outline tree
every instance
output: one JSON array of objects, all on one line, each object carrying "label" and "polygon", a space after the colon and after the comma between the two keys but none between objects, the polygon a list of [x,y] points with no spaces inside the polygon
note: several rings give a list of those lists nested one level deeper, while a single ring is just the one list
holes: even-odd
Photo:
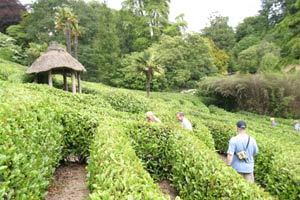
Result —
[{"label": "tree", "polygon": [[82,33],[81,27],[79,27],[78,22],[78,20],[76,16],[74,16],[74,18],[71,22],[72,38],[73,42],[74,54],[75,59],[79,60],[78,59],[78,38]]},{"label": "tree", "polygon": [[0,58],[11,61],[21,63],[24,59],[24,54],[23,56],[22,51],[21,47],[15,44],[16,43],[15,39],[11,37],[4,34],[0,33]]},{"label": "tree", "polygon": [[259,71],[272,71],[276,69],[277,67],[278,62],[280,59],[280,48],[277,47],[274,43],[270,43],[266,41],[263,41],[258,44],[250,47],[242,51],[238,56],[238,63],[240,67],[240,70],[245,73],[255,73]]},{"label": "tree", "polygon": [[21,14],[26,11],[25,7],[18,1],[20,0],[0,0],[0,32],[3,32],[3,34],[8,26],[18,24],[21,20]]},{"label": "tree", "polygon": [[119,62],[120,60],[120,47],[119,38],[117,32],[117,12],[109,8],[105,4],[101,4],[98,11],[100,12],[97,20],[99,24],[97,32],[91,43],[92,52],[91,53],[93,57],[92,59],[95,64],[91,72],[95,74],[88,73],[96,80],[94,81],[102,82],[106,84],[111,84],[111,80],[116,76],[118,66],[120,66]]},{"label": "tree", "polygon": [[178,15],[175,19],[176,20],[175,23],[170,23],[163,31],[164,34],[171,36],[179,36],[184,34],[186,30],[187,26],[187,22],[184,19],[184,14],[182,14]]},{"label": "tree", "polygon": [[218,73],[223,73],[223,74],[227,72],[229,61],[229,57],[225,51],[217,48],[215,44],[212,40],[208,39],[207,40],[207,44],[209,47],[210,52],[213,58],[213,63],[218,69]]},{"label": "tree", "polygon": [[236,26],[236,31],[235,36],[237,43],[245,37],[249,37],[247,36],[253,35],[259,38],[265,35],[267,31],[269,26],[267,17],[262,15],[257,15],[259,16],[248,17],[244,19],[242,23],[238,24],[237,28]]},{"label": "tree", "polygon": [[231,48],[235,45],[235,37],[234,33],[233,28],[228,25],[228,17],[224,17],[219,15],[212,15],[210,18],[210,26],[206,27],[202,30],[202,36],[207,37],[214,41],[214,42],[219,49],[223,49],[230,52]]},{"label": "tree", "polygon": [[153,50],[159,55],[159,60],[161,65],[164,66],[166,79],[170,87],[174,89],[181,88],[194,88],[197,81],[206,76],[216,73],[218,70],[215,65],[213,53],[209,44],[205,38],[201,37],[197,32],[193,34],[187,34],[183,37],[179,36],[172,37],[168,36],[162,36],[157,44],[152,45]]},{"label": "tree", "polygon": [[47,49],[48,45],[45,43],[41,44],[33,43],[29,43],[29,48],[26,49],[26,53],[28,56],[28,63],[32,64],[34,61],[35,60],[39,57],[40,57],[42,52],[43,52]]},{"label": "tree", "polygon": [[[66,39],[67,50],[71,55],[71,44],[72,28],[75,26],[78,26],[78,20],[76,16],[75,16],[70,8],[66,7],[60,7],[56,13],[55,14],[55,28],[59,29],[57,30],[61,30],[64,32]],[[72,26],[73,24],[73,27]]]},{"label": "tree", "polygon": [[169,6],[170,0],[125,0],[123,3],[123,9],[128,10],[129,10],[136,15],[144,19],[151,38],[155,40],[157,40],[160,35],[161,35],[164,28],[168,23]]},{"label": "tree", "polygon": [[29,13],[28,18],[28,22],[25,28],[25,29],[29,36],[29,42],[42,43],[46,42],[47,43],[48,43],[53,40],[57,41],[58,42],[63,42],[65,38],[63,38],[61,34],[55,29],[55,13],[57,12],[57,8],[69,6],[69,0],[36,0],[31,6],[32,12]]},{"label": "tree", "polygon": [[298,0],[262,0],[262,9],[261,14],[265,16],[269,19],[269,23],[271,26],[275,26],[276,24],[281,22],[286,16],[295,14],[299,12],[300,10],[300,1]]},{"label": "tree", "polygon": [[160,74],[163,72],[162,68],[159,63],[159,59],[157,55],[150,48],[142,52],[136,53],[131,54],[127,59],[128,59],[130,64],[129,67],[138,73],[141,73],[145,75],[146,79],[146,88],[147,96],[149,99],[150,95],[150,86],[152,78],[155,74],[156,73]]}]

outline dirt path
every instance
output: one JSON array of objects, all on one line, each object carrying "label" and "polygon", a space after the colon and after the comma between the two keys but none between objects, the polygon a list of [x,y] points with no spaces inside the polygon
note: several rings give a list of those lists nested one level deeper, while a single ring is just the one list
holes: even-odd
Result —
[{"label": "dirt path", "polygon": [[89,192],[86,181],[86,171],[85,169],[86,165],[81,165],[73,163],[71,163],[65,166],[61,166],[56,170],[55,175],[55,182],[50,186],[48,194],[45,199],[46,200],[83,200],[88,198]]},{"label": "dirt path", "polygon": [[222,161],[226,163],[227,156],[224,154],[219,154],[219,158],[220,157]]},{"label": "dirt path", "polygon": [[164,194],[168,196],[170,196],[170,198],[171,200],[175,200],[176,196],[178,195],[178,191],[177,191],[170,186],[170,181],[168,180],[163,180],[159,183],[159,187],[160,189],[163,193]]}]

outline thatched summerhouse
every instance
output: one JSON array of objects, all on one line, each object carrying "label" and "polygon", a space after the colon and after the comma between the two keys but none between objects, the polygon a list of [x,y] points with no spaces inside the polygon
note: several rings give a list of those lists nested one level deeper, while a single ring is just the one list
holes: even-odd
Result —
[{"label": "thatched summerhouse", "polygon": [[63,74],[64,85],[64,89],[68,91],[67,78],[67,74],[71,74],[72,88],[72,92],[76,94],[76,76],[77,74],[78,86],[78,91],[80,94],[82,90],[80,76],[82,72],[86,71],[83,65],[74,58],[62,47],[55,43],[51,43],[48,48],[47,51],[40,56],[25,72],[29,74],[35,73],[37,75],[41,73],[47,74],[49,86],[53,86],[52,78],[52,74]]}]

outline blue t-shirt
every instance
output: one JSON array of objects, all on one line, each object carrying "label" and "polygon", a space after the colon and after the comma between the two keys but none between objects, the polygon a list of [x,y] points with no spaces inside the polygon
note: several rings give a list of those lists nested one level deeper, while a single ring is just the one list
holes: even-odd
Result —
[{"label": "blue t-shirt", "polygon": [[[244,173],[252,173],[254,170],[254,157],[258,152],[258,147],[254,138],[250,137],[249,144],[247,150],[246,149],[247,144],[249,136],[246,134],[239,134],[236,136],[231,138],[229,142],[229,148],[228,146],[227,154],[233,155],[233,159],[231,165],[237,172]],[[243,160],[239,160],[236,154],[237,153],[246,150],[248,157],[247,161]]]}]

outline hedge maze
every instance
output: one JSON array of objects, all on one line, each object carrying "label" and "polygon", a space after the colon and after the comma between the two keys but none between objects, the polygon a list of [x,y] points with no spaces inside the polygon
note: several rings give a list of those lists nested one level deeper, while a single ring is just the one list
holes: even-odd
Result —
[{"label": "hedge maze", "polygon": [[[300,199],[300,159],[299,134],[285,129],[289,126],[283,123],[282,127],[270,127],[265,117],[246,113],[230,113],[215,107],[207,107],[196,97],[182,94],[160,93],[153,93],[150,99],[145,98],[142,92],[111,88],[100,84],[90,83],[83,83],[83,94],[73,94],[43,85],[32,84],[10,83],[6,80],[1,80],[0,87],[0,199],[41,199],[45,197],[55,169],[63,159],[71,155],[77,155],[82,161],[87,160],[88,184],[91,193],[89,199],[170,199],[159,190],[157,182],[164,179],[170,180],[172,185],[179,193],[178,199]],[[226,152],[229,138],[236,134],[235,129],[236,120],[246,120],[249,125],[248,133],[256,138],[260,151],[256,159],[255,173],[257,184],[252,184],[245,180],[231,168],[225,165],[217,153]],[[183,129],[176,120],[175,115],[177,111],[183,111],[192,123],[194,128],[193,132]],[[162,120],[162,124],[147,123],[145,119],[145,112],[151,110]]]}]

